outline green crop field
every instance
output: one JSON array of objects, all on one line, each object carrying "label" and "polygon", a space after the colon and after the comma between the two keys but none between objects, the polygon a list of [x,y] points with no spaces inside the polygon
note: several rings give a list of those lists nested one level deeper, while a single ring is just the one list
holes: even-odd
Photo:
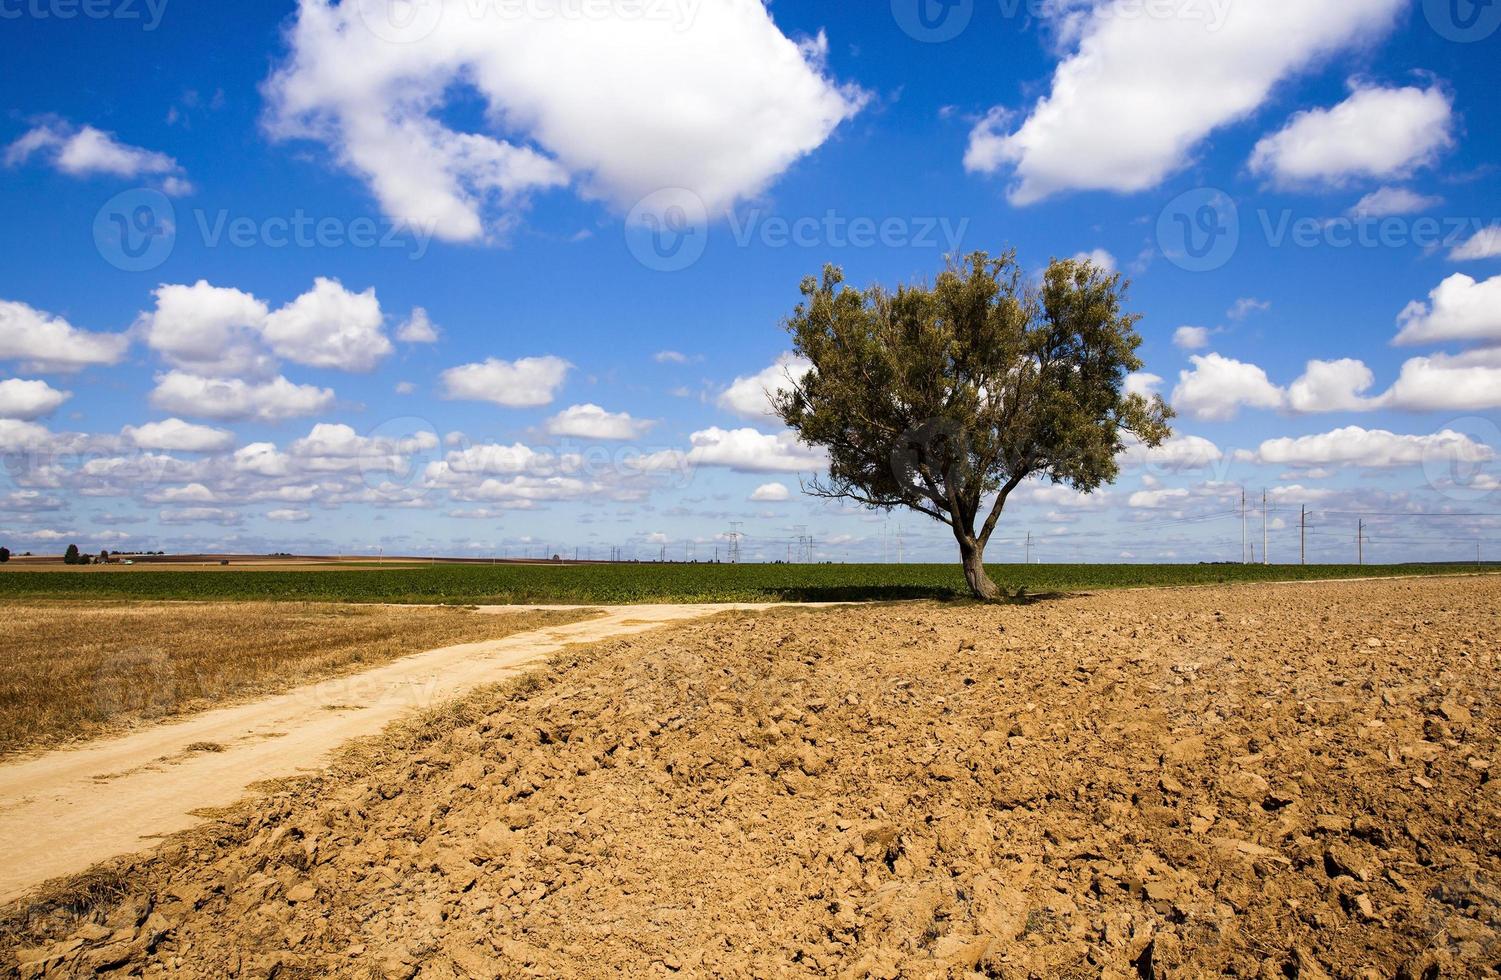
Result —
[{"label": "green crop field", "polygon": [[[198,571],[166,568],[34,574],[0,572],[0,599],[295,601],[478,604],[630,604],[653,602],[737,602],[959,599],[966,594],[958,565],[711,565],[638,564],[557,566],[437,564],[405,567]],[[1480,566],[1024,565],[990,565],[992,578],[1011,593],[1023,589],[1029,594],[1123,588],[1496,571]]]}]

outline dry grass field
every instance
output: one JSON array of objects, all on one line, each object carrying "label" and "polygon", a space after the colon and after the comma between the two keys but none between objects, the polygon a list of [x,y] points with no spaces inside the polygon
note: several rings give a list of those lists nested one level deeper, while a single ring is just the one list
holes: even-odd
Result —
[{"label": "dry grass field", "polygon": [[577,620],[579,612],[519,612],[505,616],[479,615],[461,608],[380,607],[305,603],[139,603],[13,602],[0,605],[6,628],[0,632],[0,758],[24,750],[97,735],[136,724],[287,689],[306,682],[370,668],[401,656],[456,644],[489,639]]},{"label": "dry grass field", "polygon": [[928,604],[726,617],[571,651],[545,671],[354,748],[330,769],[226,813],[214,824],[33,899],[0,925],[0,958],[23,976],[488,977],[1196,978],[1428,978],[1494,976],[1501,967],[1501,798],[1497,787],[1501,578],[1114,593],[1003,607]]}]

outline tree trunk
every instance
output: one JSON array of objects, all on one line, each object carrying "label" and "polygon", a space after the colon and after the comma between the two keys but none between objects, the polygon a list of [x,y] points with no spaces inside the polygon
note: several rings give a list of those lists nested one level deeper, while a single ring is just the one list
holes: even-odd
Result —
[{"label": "tree trunk", "polygon": [[971,541],[960,540],[960,547],[965,577],[974,597],[983,601],[994,601],[1001,597],[1001,591],[989,577],[985,570],[983,560],[983,546]]}]

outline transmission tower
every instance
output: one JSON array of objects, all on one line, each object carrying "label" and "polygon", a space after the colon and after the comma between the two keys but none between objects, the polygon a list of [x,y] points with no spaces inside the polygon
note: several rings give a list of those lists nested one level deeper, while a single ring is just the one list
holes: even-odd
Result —
[{"label": "transmission tower", "polygon": [[744,522],[731,522],[731,528],[728,538],[728,561],[732,564],[739,564],[741,555],[740,542],[742,535],[740,530]]}]

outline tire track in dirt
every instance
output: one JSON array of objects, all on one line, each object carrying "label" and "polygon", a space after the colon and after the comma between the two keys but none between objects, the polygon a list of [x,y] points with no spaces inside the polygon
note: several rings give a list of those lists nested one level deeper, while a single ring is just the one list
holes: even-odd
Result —
[{"label": "tire track in dirt", "polygon": [[[11,901],[49,879],[81,872],[107,859],[149,848],[160,839],[201,823],[200,812],[236,803],[257,782],[286,777],[321,767],[335,750],[352,739],[372,735],[403,716],[515,675],[567,646],[638,634],[667,624],[733,610],[762,610],[765,604],[601,606],[602,615],[585,621],[412,655],[364,673],[322,681],[265,700],[213,710],[137,732],[0,765],[0,903]],[[482,607],[481,612],[503,614],[519,607]]]}]

